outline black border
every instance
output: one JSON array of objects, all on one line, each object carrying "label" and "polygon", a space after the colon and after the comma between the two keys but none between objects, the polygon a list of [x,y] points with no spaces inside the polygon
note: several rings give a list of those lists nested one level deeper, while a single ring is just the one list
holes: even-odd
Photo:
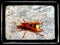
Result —
[{"label": "black border", "polygon": [[[39,42],[37,43],[44,42],[42,43],[49,42],[47,43],[51,42],[55,42],[56,43],[58,39],[58,25],[57,14],[58,10],[57,12],[57,2],[43,2],[45,1],[41,2],[37,1],[39,2],[22,2],[24,1],[20,2],[19,1],[17,2],[3,2],[2,5],[2,10],[3,8],[2,12],[3,10],[2,15],[2,19],[3,17],[2,23],[3,21],[2,26],[2,42],[27,42],[25,43],[31,42],[35,42],[33,43]],[[5,10],[7,5],[50,5],[54,6],[55,10],[55,39],[53,40],[6,40],[5,35]]]}]

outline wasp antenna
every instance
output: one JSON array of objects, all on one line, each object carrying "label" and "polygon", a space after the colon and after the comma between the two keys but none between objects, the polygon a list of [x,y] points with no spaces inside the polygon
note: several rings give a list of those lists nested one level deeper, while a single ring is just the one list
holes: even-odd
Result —
[{"label": "wasp antenna", "polygon": [[24,18],[23,20],[25,22],[26,22]]},{"label": "wasp antenna", "polygon": [[24,18],[23,21],[25,22]]}]

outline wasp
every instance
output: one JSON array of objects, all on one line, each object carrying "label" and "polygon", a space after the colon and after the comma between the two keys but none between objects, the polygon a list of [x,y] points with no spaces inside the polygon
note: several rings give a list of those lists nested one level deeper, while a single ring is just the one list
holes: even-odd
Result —
[{"label": "wasp", "polygon": [[[21,22],[18,26],[17,24],[17,29],[24,29],[26,31],[22,37],[23,39],[24,37],[27,32],[27,30],[35,33],[38,34],[38,32],[42,32],[44,30],[40,29],[40,22],[26,22],[24,19],[23,21],[25,22]],[[41,35],[41,34],[40,33],[40,35]],[[42,36],[43,36],[43,35],[42,34]]]}]

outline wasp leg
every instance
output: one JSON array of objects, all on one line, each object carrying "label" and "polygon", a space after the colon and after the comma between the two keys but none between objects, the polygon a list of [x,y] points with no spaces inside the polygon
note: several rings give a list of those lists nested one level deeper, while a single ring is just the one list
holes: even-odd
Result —
[{"label": "wasp leg", "polygon": [[22,31],[22,29],[16,29],[16,31]]},{"label": "wasp leg", "polygon": [[37,33],[36,34],[43,36],[44,36],[44,35]]},{"label": "wasp leg", "polygon": [[23,39],[25,35],[26,35],[27,31],[23,33],[25,34],[22,36],[22,37]]},{"label": "wasp leg", "polygon": [[38,35],[45,36],[41,34],[40,34]]}]

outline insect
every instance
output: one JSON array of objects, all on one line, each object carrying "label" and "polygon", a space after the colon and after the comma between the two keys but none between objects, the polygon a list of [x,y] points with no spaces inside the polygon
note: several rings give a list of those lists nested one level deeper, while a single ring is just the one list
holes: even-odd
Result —
[{"label": "insect", "polygon": [[[22,29],[26,30],[26,31],[22,37],[23,39],[24,37],[27,32],[27,30],[35,33],[38,34],[38,32],[42,32],[44,30],[40,29],[40,22],[26,22],[25,19],[23,23],[22,21],[18,26],[17,24],[17,29]],[[41,35],[41,34],[40,33],[40,35]],[[43,36],[43,35],[42,34],[42,36]]]}]

